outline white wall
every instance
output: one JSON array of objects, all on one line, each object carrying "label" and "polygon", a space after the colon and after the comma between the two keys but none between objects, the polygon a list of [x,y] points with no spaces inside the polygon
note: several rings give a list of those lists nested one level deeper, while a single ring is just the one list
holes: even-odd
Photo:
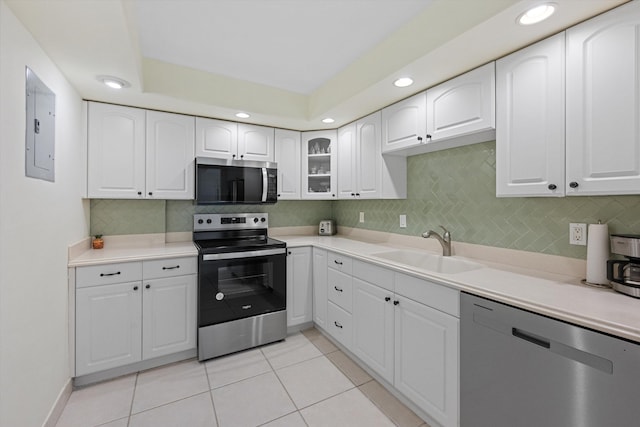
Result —
[{"label": "white wall", "polygon": [[[68,327],[67,246],[88,236],[89,205],[81,197],[81,167],[82,122],[80,97],[13,14],[4,1],[0,0],[0,119],[0,426],[36,427],[43,424],[58,396],[69,380]],[[25,66],[29,66],[56,95],[55,183],[25,177]]]}]

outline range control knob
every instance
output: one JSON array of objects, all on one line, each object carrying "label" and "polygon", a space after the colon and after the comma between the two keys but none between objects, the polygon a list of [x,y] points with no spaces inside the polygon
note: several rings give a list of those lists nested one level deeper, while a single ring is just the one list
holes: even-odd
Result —
[{"label": "range control knob", "polygon": [[208,219],[206,220],[207,224],[211,224],[212,222],[212,220],[210,219]]},{"label": "range control knob", "polygon": [[258,223],[259,221],[259,220],[256,216],[253,220],[254,223]]},{"label": "range control knob", "polygon": [[200,218],[197,222],[199,223],[197,224],[203,224],[204,221],[201,219]]},{"label": "range control knob", "polygon": [[267,219],[263,217],[259,220],[264,223],[266,220]]}]

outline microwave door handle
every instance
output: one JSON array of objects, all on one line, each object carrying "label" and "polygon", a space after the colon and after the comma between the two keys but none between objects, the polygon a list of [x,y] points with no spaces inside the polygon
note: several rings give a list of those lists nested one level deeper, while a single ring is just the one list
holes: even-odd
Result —
[{"label": "microwave door handle", "polygon": [[237,202],[238,190],[238,182],[237,180],[233,180],[232,183],[232,200],[233,202]]},{"label": "microwave door handle", "polygon": [[267,168],[262,167],[262,196],[261,200],[262,202],[266,202],[267,198],[268,186],[268,181]]}]

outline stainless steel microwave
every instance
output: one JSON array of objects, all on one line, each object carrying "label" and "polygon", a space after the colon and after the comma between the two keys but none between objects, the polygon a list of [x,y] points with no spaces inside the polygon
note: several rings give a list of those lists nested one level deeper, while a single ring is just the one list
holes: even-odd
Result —
[{"label": "stainless steel microwave", "polygon": [[202,157],[196,157],[196,201],[198,205],[220,204],[268,204],[277,202],[277,164],[273,162],[267,162],[219,159]]}]

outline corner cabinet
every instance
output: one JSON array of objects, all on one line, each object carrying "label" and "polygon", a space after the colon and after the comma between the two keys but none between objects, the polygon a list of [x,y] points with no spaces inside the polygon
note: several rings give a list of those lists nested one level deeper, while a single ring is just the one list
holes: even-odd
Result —
[{"label": "corner cabinet", "polygon": [[300,154],[301,148],[301,136],[300,132],[280,129],[275,129],[275,161],[278,166],[277,196],[279,200],[299,200],[301,196],[300,186],[301,184],[301,158]]},{"label": "corner cabinet", "polygon": [[313,310],[312,305],[312,295],[313,291],[312,284],[312,251],[311,247],[287,248],[287,292],[286,296],[287,302],[287,327],[289,328],[306,324],[312,321]]},{"label": "corner cabinet", "polygon": [[194,199],[194,118],[190,116],[152,111],[116,105],[88,102],[87,193],[88,198],[142,199],[141,198],[165,199]]},{"label": "corner cabinet", "polygon": [[382,116],[380,110],[355,122],[338,129],[338,147],[337,166],[338,199],[399,199],[406,198],[406,159],[394,156],[383,156],[381,152],[381,128]]},{"label": "corner cabinet", "polygon": [[496,61],[497,120],[500,125],[497,129],[496,142],[496,193],[497,197],[530,196],[564,196],[565,180],[565,119],[565,34],[561,33]]},{"label": "corner cabinet", "polygon": [[640,43],[640,2],[633,1],[567,30],[566,145],[567,164],[566,175],[566,195],[635,194],[640,194],[640,91],[640,82],[638,78]]},{"label": "corner cabinet", "polygon": [[201,157],[209,157],[236,160],[269,161],[274,161],[275,154],[274,129],[269,127],[247,124],[207,118],[196,117],[196,134],[195,155]]},{"label": "corner cabinet", "polygon": [[330,130],[326,131],[314,131],[302,133],[302,186],[301,193],[303,199],[330,200],[337,200],[337,194],[336,148],[337,134],[337,130]]}]

